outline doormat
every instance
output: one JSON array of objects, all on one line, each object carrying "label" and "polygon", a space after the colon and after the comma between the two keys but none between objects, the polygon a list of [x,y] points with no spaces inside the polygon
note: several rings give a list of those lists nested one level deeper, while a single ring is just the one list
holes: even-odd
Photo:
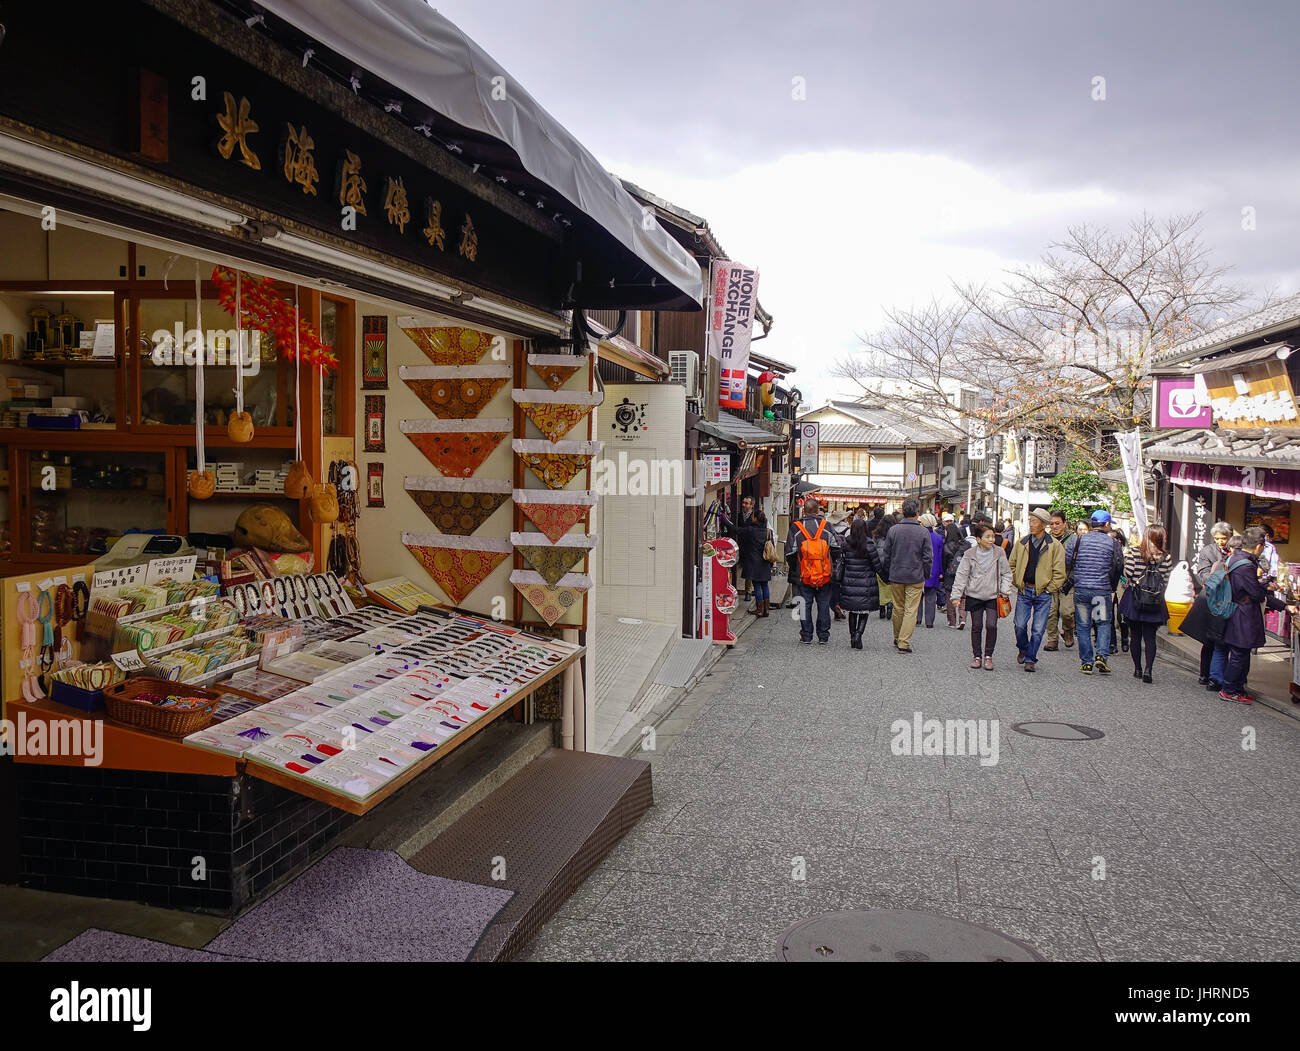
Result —
[{"label": "doormat", "polygon": [[157,941],[145,938],[95,928],[91,928],[46,955],[41,962],[78,963],[122,962],[133,963],[247,962],[247,958],[237,957]]},{"label": "doormat", "polygon": [[456,962],[466,960],[493,919],[514,895],[512,891],[428,875],[411,867],[397,853],[339,846],[283,889],[245,914],[206,947],[210,951],[274,962]]}]

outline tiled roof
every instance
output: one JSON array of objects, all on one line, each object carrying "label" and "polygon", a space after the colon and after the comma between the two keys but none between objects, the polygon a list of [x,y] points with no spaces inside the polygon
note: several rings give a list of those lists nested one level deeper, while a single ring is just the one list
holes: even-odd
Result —
[{"label": "tiled roof", "polygon": [[725,411],[720,410],[716,425],[702,419],[695,424],[696,429],[734,444],[742,440],[749,446],[782,445],[787,440],[783,434],[768,430]]},{"label": "tiled roof", "polygon": [[1155,366],[1167,365],[1194,358],[1216,350],[1225,349],[1233,343],[1282,326],[1292,324],[1300,327],[1300,292],[1261,310],[1232,319],[1193,338],[1178,344],[1152,361]]},{"label": "tiled roof", "polygon": [[[818,442],[825,444],[834,442],[873,445],[915,445],[952,444],[960,439],[954,434],[947,434],[936,428],[902,415],[891,409],[848,402],[831,401],[828,406],[859,421],[861,426],[857,428],[847,424],[824,424]],[[833,439],[826,436],[840,427],[845,433],[862,432],[856,437]]]},{"label": "tiled roof", "polygon": [[1144,459],[1151,460],[1246,464],[1300,468],[1300,435],[1286,433],[1267,435],[1260,432],[1234,437],[1230,430],[1193,429],[1168,432],[1143,448]]}]

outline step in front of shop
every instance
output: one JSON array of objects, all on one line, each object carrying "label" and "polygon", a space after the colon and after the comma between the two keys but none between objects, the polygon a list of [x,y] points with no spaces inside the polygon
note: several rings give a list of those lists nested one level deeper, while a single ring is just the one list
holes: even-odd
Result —
[{"label": "step in front of shop", "polygon": [[553,749],[545,752],[408,860],[414,868],[433,875],[511,890],[515,894],[486,931],[470,958],[477,961],[513,960],[653,803],[651,765],[643,760]]}]

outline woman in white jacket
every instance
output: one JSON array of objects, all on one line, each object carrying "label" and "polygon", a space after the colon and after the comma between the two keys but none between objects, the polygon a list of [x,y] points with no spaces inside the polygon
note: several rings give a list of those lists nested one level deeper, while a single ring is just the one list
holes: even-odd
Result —
[{"label": "woman in white jacket", "polygon": [[994,543],[999,537],[987,524],[975,527],[976,546],[962,558],[955,578],[952,599],[958,601],[963,614],[969,614],[973,659],[970,665],[972,669],[994,670],[992,656],[996,644],[998,615],[997,602],[998,595],[1009,596],[1012,585],[1012,574],[1005,551]]}]

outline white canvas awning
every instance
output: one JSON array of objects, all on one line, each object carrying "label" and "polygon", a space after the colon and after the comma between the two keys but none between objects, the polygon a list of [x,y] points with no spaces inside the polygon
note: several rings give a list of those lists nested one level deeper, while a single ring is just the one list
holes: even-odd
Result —
[{"label": "white canvas awning", "polygon": [[615,240],[625,253],[614,287],[593,288],[581,305],[589,307],[642,306],[663,309],[694,309],[702,303],[703,280],[698,262],[656,222],[644,224],[642,210],[617,180],[503,68],[447,19],[422,0],[260,0],[260,6],[306,35],[459,126],[502,143],[516,155],[523,171],[556,193]]}]

